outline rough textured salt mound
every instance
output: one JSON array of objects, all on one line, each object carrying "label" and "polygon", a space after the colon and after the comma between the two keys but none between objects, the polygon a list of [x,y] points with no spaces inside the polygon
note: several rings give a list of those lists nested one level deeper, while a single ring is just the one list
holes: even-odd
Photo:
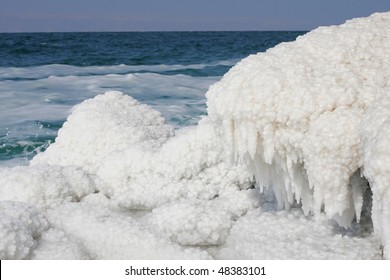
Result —
[{"label": "rough textured salt mound", "polygon": [[225,242],[230,230],[236,219],[242,216],[249,210],[259,206],[259,199],[254,190],[236,191],[224,192],[219,198],[212,200],[186,200],[174,203],[168,203],[160,207],[153,210],[148,221],[151,225],[154,231],[157,232],[182,245],[199,245],[203,246],[208,245],[219,245]]},{"label": "rough textured salt mound", "polygon": [[[156,111],[119,92],[109,92],[86,101],[75,107],[54,143],[44,152],[34,158],[29,166],[0,169],[0,259],[170,259],[249,258],[286,259],[381,258],[380,241],[385,247],[385,256],[389,259],[390,227],[390,167],[388,146],[390,134],[390,98],[385,89],[390,86],[390,13],[350,21],[343,25],[317,29],[291,43],[282,44],[264,53],[248,57],[231,69],[220,82],[211,87],[208,93],[208,115],[196,126],[174,131]],[[368,181],[373,194],[372,220],[381,240],[372,234]],[[334,219],[342,226],[349,227],[354,216],[358,222],[345,230],[325,215]],[[253,188],[254,176],[263,194]],[[291,211],[279,209],[291,206]]]},{"label": "rough textured salt mound", "polygon": [[139,210],[152,209],[157,206],[183,198],[209,200],[216,196],[225,189],[248,189],[251,185],[250,174],[244,165],[231,168],[222,161],[222,147],[214,132],[212,124],[205,118],[195,127],[189,127],[176,132],[175,138],[172,127],[168,125],[158,112],[119,92],[109,92],[86,101],[76,107],[64,125],[60,130],[55,142],[43,153],[35,157],[31,162],[32,168],[48,165],[57,170],[59,165],[68,168],[75,165],[94,177],[97,191],[104,193],[112,203],[128,209]]},{"label": "rough textured salt mound", "polygon": [[50,228],[41,234],[37,246],[33,249],[27,259],[42,260],[82,260],[90,258],[86,249],[81,245],[79,241],[72,238],[66,235],[64,231],[59,229],[54,228]]},{"label": "rough textured salt mound", "polygon": [[[61,235],[54,230],[44,234],[43,244],[34,252],[33,257],[38,258],[47,255],[57,258],[52,248],[66,248],[69,252],[64,258],[75,256],[94,259],[127,258],[211,258],[204,250],[185,250],[185,246],[219,245],[224,242],[234,222],[249,210],[258,207],[257,191],[251,190],[253,181],[245,165],[230,167],[223,162],[222,147],[207,117],[195,127],[188,127],[175,132],[174,138],[172,128],[161,118],[159,113],[118,92],[109,92],[78,105],[60,131],[55,143],[45,152],[33,159],[30,166],[19,169],[4,169],[0,172],[15,174],[15,179],[11,176],[4,176],[7,184],[23,185],[22,190],[27,189],[32,178],[41,178],[42,190],[54,189],[52,199],[59,200],[45,206],[37,198],[52,202],[38,187],[30,189],[31,195],[26,199],[18,190],[11,199],[25,201],[43,208],[50,208],[48,218],[54,229],[60,229],[65,236],[62,242]],[[59,176],[67,169],[84,173],[86,178]],[[79,186],[79,195],[73,195],[69,186]],[[82,179],[93,182],[93,188],[87,189]],[[56,194],[55,187],[63,190],[67,195]],[[50,179],[50,174],[62,180],[55,182]],[[71,240],[76,240],[79,246],[74,246]],[[49,173],[40,174],[39,170]],[[26,172],[23,177],[21,170]]]},{"label": "rough textured salt mound", "polygon": [[235,66],[218,82],[211,87],[207,94],[208,113],[214,124],[216,134],[223,139],[224,150],[231,162],[246,162],[252,171],[260,188],[271,186],[276,194],[280,208],[288,207],[296,201],[301,203],[305,213],[313,212],[319,214],[323,208],[328,216],[337,220],[343,226],[349,226],[354,216],[359,220],[366,183],[360,177],[359,169],[363,164],[359,127],[368,106],[382,94],[385,88],[390,86],[390,13],[379,13],[367,18],[351,20],[340,26],[319,28],[299,38],[294,42],[281,44],[263,53],[251,56],[243,60]]},{"label": "rough textured salt mound", "polygon": [[382,242],[384,246],[384,255],[388,260],[390,257],[390,170],[390,92],[387,92],[370,107],[363,119],[361,127],[361,134],[364,157],[364,175],[368,178],[373,194],[372,218],[375,230],[382,238]]},{"label": "rough textured salt mound", "polygon": [[183,198],[209,200],[226,190],[246,189],[251,186],[250,175],[243,164],[232,169],[222,162],[222,152],[220,144],[213,131],[211,124],[205,120],[195,127],[183,129],[161,146],[160,150],[152,152],[132,147],[113,153],[106,157],[97,171],[97,175],[104,183],[100,189],[117,204],[128,209],[152,209],[157,206]]},{"label": "rough textured salt mound", "polygon": [[89,258],[94,259],[208,259],[211,257],[205,252],[195,248],[184,248],[166,239],[163,239],[148,230],[133,218],[119,213],[115,213],[105,206],[90,202],[70,203],[64,204],[54,210],[49,211],[48,216],[49,221],[58,228],[62,228],[67,235],[79,241],[83,247],[87,250]]},{"label": "rough textured salt mound", "polygon": [[0,168],[0,200],[8,200],[25,202],[38,208],[43,209],[55,207],[69,201],[78,201],[88,194],[93,193],[96,189],[94,179],[85,173],[81,168],[73,166],[63,167],[59,166],[37,165],[35,166],[22,166],[11,168]]},{"label": "rough textured salt mound", "polygon": [[157,148],[168,139],[167,138],[173,135],[173,128],[165,123],[164,119],[160,113],[146,105],[140,103],[131,97],[119,92],[112,91],[89,100],[87,100],[76,106],[64,125],[59,131],[54,145],[52,145],[43,153],[37,156],[32,160],[31,164],[37,164],[44,163],[63,166],[72,165],[80,166],[90,172],[94,172],[100,162],[111,152],[121,150],[127,147],[139,148],[152,150]]},{"label": "rough textured salt mound", "polygon": [[0,201],[0,259],[23,259],[27,257],[32,249],[37,245],[37,239],[43,231],[49,227],[49,224],[45,217],[34,208],[26,204],[20,202]]},{"label": "rough textured salt mound", "polygon": [[[378,239],[373,235],[368,236],[364,239],[346,235],[339,234],[335,234],[335,228],[326,216],[322,215],[315,220],[308,218],[303,214],[301,209],[294,208],[289,211],[264,211],[260,208],[249,212],[232,227],[229,237],[215,256],[216,258],[229,259],[300,259],[304,260],[319,259],[334,259],[338,260],[345,259],[382,259],[379,249],[380,243]],[[360,251],[355,249],[360,247]]]}]

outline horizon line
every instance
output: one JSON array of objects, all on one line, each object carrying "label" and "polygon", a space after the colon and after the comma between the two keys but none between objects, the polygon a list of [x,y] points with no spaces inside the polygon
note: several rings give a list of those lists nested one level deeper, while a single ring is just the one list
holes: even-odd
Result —
[{"label": "horizon line", "polygon": [[171,33],[175,32],[179,33],[181,32],[183,33],[188,32],[186,33],[197,32],[308,32],[312,30],[294,30],[282,29],[280,30],[140,30],[118,31],[64,31],[0,31],[0,34],[15,34],[38,33]]}]

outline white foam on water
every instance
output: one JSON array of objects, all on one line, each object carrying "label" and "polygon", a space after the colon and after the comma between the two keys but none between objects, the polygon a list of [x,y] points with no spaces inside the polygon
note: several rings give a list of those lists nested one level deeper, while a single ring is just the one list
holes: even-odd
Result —
[{"label": "white foam on water", "polygon": [[101,76],[111,74],[125,75],[126,74],[141,72],[153,72],[157,73],[184,70],[199,70],[207,67],[226,66],[232,66],[239,61],[235,60],[225,60],[204,64],[176,65],[167,65],[163,64],[153,65],[125,65],[125,64],[110,66],[86,66],[82,67],[58,64],[54,64],[41,66],[21,67],[0,67],[0,80],[5,80],[9,79],[13,80],[44,79],[53,76],[61,77],[68,76]]},{"label": "white foam on water", "polygon": [[204,95],[210,85],[216,81],[219,77],[192,77],[184,75],[164,75],[152,73],[137,73],[133,74],[109,74],[97,76],[51,76],[43,79],[22,81],[16,80],[0,81],[0,104],[1,116],[0,125],[12,125],[13,123],[31,120],[51,121],[64,119],[69,115],[69,111],[74,105],[108,90],[119,90],[135,97],[159,109],[167,119],[173,118],[180,110],[182,116],[198,116],[199,111],[205,111],[205,99]]},{"label": "white foam on water", "polygon": [[[40,79],[24,80],[0,80],[0,145],[5,145],[3,151],[8,150],[16,151],[13,147],[18,146],[17,141],[35,141],[34,146],[43,141],[42,149],[56,136],[58,128],[64,121],[70,113],[72,107],[86,99],[91,98],[108,90],[120,90],[143,101],[160,111],[167,120],[177,128],[186,125],[194,125],[206,111],[205,100],[205,93],[210,85],[216,81],[218,77],[194,77],[183,75],[165,75],[154,73],[111,74],[115,69],[100,67],[100,71],[105,75],[90,75],[88,70],[84,70],[75,66],[65,74],[72,74],[65,76],[56,76],[56,70],[48,66],[43,66],[27,71],[26,75],[33,73],[36,69],[39,74],[41,68],[48,72],[52,71],[53,76]],[[2,158],[0,165],[18,165],[35,152],[31,152],[16,156],[24,157],[18,162]],[[84,76],[76,76],[77,70],[86,71]],[[69,66],[58,65],[60,71]],[[44,127],[40,123],[45,123]],[[36,148],[30,147],[29,150]],[[72,73],[74,69],[76,73]]]}]

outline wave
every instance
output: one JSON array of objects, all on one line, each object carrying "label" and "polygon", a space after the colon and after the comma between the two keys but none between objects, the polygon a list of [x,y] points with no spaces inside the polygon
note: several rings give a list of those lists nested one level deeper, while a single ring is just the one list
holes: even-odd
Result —
[{"label": "wave", "polygon": [[[120,75],[139,73],[158,73],[168,75],[183,74],[187,74],[190,76],[211,76],[207,74],[218,74],[214,76],[220,76],[223,74],[239,60],[228,60],[220,61],[204,64],[176,65],[158,64],[160,65],[125,65],[125,64],[109,66],[86,66],[84,67],[56,64],[28,67],[0,67],[0,81],[5,80],[22,81],[27,80],[38,80],[51,77],[76,76],[98,76],[112,74],[122,74]],[[214,72],[219,69],[218,73]]]},{"label": "wave", "polygon": [[[10,79],[0,81],[0,131],[0,135],[7,134],[12,136],[0,137],[0,143],[4,148],[0,154],[0,161],[4,164],[10,164],[11,157],[20,158],[31,158],[36,152],[30,153],[31,147],[41,147],[43,151],[46,144],[36,139],[47,136],[48,131],[39,128],[33,120],[37,120],[41,123],[49,122],[63,124],[74,106],[86,99],[91,98],[108,90],[119,90],[133,96],[160,111],[167,120],[177,128],[196,124],[202,115],[206,115],[205,93],[210,85],[220,77],[194,77],[181,74],[169,75],[154,73],[112,74],[112,69],[99,68],[100,73],[111,73],[98,75],[98,71],[93,72],[97,75],[87,75],[91,70],[85,70],[84,75],[73,75],[73,67],[59,65],[50,67],[41,67],[32,71],[27,68],[19,69],[21,71],[26,71],[26,76],[30,73],[35,73],[36,77],[41,76],[41,71],[53,74],[45,78],[37,79]],[[17,144],[21,141],[29,141],[33,138],[38,142],[28,149],[28,153],[24,154],[26,150]],[[65,76],[57,75],[55,67],[59,67],[60,71],[71,68],[61,73],[72,74]],[[57,131],[50,131],[50,141],[54,140]],[[11,161],[16,164],[19,162]]]},{"label": "wave", "polygon": [[62,126],[64,121],[49,122],[45,121],[26,121],[21,123],[9,124],[5,127],[0,127],[0,165],[2,166],[6,165],[9,166],[26,165],[30,159],[39,153],[43,152],[54,140],[56,138],[58,129]]},{"label": "wave", "polygon": [[[50,76],[39,80],[15,81],[9,80],[0,82],[0,91],[5,93],[0,98],[1,119],[0,124],[4,126],[33,119],[37,119],[46,121],[65,120],[74,105],[109,90],[118,90],[129,94],[161,111],[167,119],[180,126],[187,123],[183,119],[199,119],[199,116],[205,113],[205,94],[209,86],[220,77],[194,77],[183,75],[173,75],[169,76],[153,73],[136,73],[134,74],[110,74],[98,76]],[[176,122],[174,118],[180,118],[181,122]]]}]

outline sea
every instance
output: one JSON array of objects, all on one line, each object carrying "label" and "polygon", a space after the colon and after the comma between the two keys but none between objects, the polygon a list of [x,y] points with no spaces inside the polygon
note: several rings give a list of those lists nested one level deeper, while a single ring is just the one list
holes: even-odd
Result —
[{"label": "sea", "polygon": [[161,112],[165,119],[177,129],[186,126],[195,125],[201,117],[207,113],[205,94],[211,85],[221,79],[224,74],[239,61],[249,55],[262,52],[282,42],[292,41],[306,32],[298,31],[259,32],[104,32],[82,33],[0,33],[0,166],[26,165],[32,157],[43,151],[54,142],[58,132],[75,106],[85,100],[112,90],[117,90],[129,95]]}]

